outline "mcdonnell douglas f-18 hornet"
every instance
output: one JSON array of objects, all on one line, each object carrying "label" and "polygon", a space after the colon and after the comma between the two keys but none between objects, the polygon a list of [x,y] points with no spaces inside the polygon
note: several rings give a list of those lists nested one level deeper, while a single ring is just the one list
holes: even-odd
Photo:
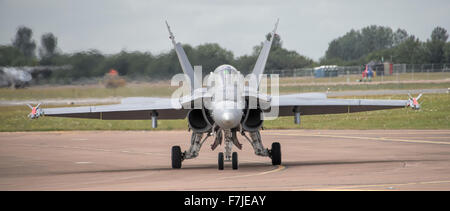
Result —
[{"label": "mcdonnell douglas f-18 hornet", "polygon": [[224,161],[232,163],[232,169],[238,169],[238,153],[232,151],[233,145],[241,150],[242,146],[237,137],[238,133],[246,139],[252,146],[256,155],[270,158],[273,165],[280,165],[282,161],[281,147],[279,142],[272,143],[271,148],[264,148],[260,133],[264,120],[281,116],[293,116],[295,124],[300,124],[300,115],[334,114],[398,108],[409,106],[415,109],[420,108],[416,99],[402,100],[337,99],[327,99],[326,93],[310,93],[283,95],[273,95],[273,91],[278,89],[272,82],[278,82],[277,77],[271,77],[271,85],[272,96],[263,92],[266,87],[261,84],[265,67],[278,24],[277,21],[269,39],[265,40],[252,72],[244,78],[240,72],[230,65],[221,65],[209,74],[205,87],[198,66],[193,67],[182,47],[181,43],[177,43],[169,26],[166,22],[170,37],[184,74],[179,74],[184,78],[183,87],[187,88],[188,92],[171,98],[162,98],[142,97],[124,98],[120,104],[96,106],[50,108],[31,107],[32,111],[28,116],[33,119],[42,116],[84,118],[107,120],[140,120],[151,119],[153,128],[157,128],[157,119],[187,119],[189,128],[192,132],[189,149],[183,152],[179,146],[173,146],[171,154],[172,168],[176,169],[181,168],[183,161],[197,157],[202,146],[209,136],[215,137],[210,149],[215,150],[224,141],[224,152],[218,152],[218,170],[224,170]]}]

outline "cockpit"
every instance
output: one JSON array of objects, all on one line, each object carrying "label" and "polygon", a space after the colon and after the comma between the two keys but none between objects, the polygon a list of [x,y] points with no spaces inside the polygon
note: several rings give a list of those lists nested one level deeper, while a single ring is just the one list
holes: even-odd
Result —
[{"label": "cockpit", "polygon": [[241,85],[243,80],[243,76],[233,66],[229,65],[221,65],[214,70],[211,75],[213,77],[211,83],[211,87],[214,92],[214,99],[218,101],[227,100],[236,101],[242,92],[243,88]]},{"label": "cockpit", "polygon": [[226,65],[221,65],[214,70],[214,73],[223,74],[225,75],[230,74],[237,74],[238,72],[233,66],[229,65],[228,65],[224,64]]},{"label": "cockpit", "polygon": [[219,79],[222,84],[223,85],[234,84],[238,78],[239,76],[239,71],[235,70],[237,69],[230,65],[221,65],[214,70],[215,80],[217,80]]}]

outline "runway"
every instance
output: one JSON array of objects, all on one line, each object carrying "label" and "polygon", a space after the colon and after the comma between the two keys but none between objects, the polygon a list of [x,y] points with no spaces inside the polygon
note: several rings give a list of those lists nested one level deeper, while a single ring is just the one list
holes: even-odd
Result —
[{"label": "runway", "polygon": [[189,147],[190,135],[187,131],[81,131],[59,132],[8,132],[0,134],[0,190],[390,190],[450,190],[450,130],[262,130],[262,138],[266,148],[274,141],[280,142],[282,150],[282,166],[272,166],[269,158],[255,156],[250,144],[243,137],[237,136],[244,147],[239,153],[239,170],[231,170],[231,163],[226,163],[223,171],[217,170],[217,154],[222,146],[211,152],[212,137],[206,141],[201,150],[198,158],[184,161],[181,169],[171,169],[171,146],[180,145],[183,151]]}]

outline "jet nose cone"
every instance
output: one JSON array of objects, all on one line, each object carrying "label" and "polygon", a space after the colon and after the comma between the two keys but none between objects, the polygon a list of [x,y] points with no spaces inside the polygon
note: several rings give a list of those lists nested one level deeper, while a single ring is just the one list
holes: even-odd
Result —
[{"label": "jet nose cone", "polygon": [[231,112],[224,112],[221,116],[221,122],[224,127],[230,128],[234,126],[235,126],[235,121],[236,123],[235,119],[238,117],[234,117],[236,116]]},{"label": "jet nose cone", "polygon": [[243,112],[241,108],[240,109],[236,103],[237,102],[229,101],[223,101],[219,102],[216,102],[213,109],[212,116],[216,124],[223,129],[230,129],[238,127],[242,118]]},{"label": "jet nose cone", "polygon": [[215,122],[223,129],[229,129],[237,127],[239,124],[241,119],[241,115],[239,111],[235,110],[236,111],[229,111],[217,112],[214,119],[215,119]]}]

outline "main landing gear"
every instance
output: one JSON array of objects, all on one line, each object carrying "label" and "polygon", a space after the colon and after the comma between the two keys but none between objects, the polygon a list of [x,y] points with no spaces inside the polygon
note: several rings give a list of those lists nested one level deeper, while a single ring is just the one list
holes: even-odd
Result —
[{"label": "main landing gear", "polygon": [[[181,168],[182,162],[186,159],[191,159],[197,157],[199,152],[202,145],[205,141],[211,134],[208,133],[206,137],[202,140],[203,133],[193,133],[191,139],[191,146],[188,151],[182,152],[180,146],[173,146],[172,149],[171,160],[172,158],[172,168],[177,169]],[[238,152],[232,152],[232,146],[235,145],[238,149],[242,149],[242,144],[239,143],[236,137],[236,131],[224,131],[225,152],[218,152],[218,170],[224,170],[224,162],[231,162],[232,170],[237,170],[239,167],[238,156]],[[249,132],[250,138],[243,132],[241,134],[249,141],[253,148],[256,155],[260,156],[269,157],[272,161],[272,165],[281,165],[281,147],[280,143],[276,142],[272,143],[272,146],[270,150],[266,148],[262,145],[261,137],[259,131]],[[211,146],[212,150],[222,143],[222,133],[220,132],[216,137],[215,142]],[[220,139],[218,138],[220,134]]]},{"label": "main landing gear", "polygon": [[272,161],[272,165],[281,165],[281,148],[280,143],[276,142],[275,142],[273,143],[272,144],[272,148],[269,153],[270,157]]},{"label": "main landing gear", "polygon": [[173,146],[172,149],[172,157],[171,155],[172,161],[172,167],[173,169],[177,169],[181,168],[181,166],[182,160],[183,160],[180,146]]}]

